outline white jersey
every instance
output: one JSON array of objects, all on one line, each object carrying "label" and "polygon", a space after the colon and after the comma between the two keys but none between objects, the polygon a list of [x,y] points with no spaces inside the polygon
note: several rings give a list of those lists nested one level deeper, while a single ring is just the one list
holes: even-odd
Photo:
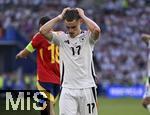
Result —
[{"label": "white jersey", "polygon": [[145,91],[143,97],[143,98],[150,97],[150,89],[149,78],[147,78],[145,86]]},{"label": "white jersey", "polygon": [[[145,90],[143,98],[150,97],[150,79],[149,81],[150,77],[150,53],[149,51],[148,56],[147,69],[147,74],[148,74],[145,85]],[[150,40],[148,43],[148,49],[150,49]]]},{"label": "white jersey", "polygon": [[89,31],[85,31],[83,32],[74,38],[70,38],[69,34],[67,34],[63,32],[57,32],[59,33],[54,32],[52,33],[53,35],[52,42],[58,45],[59,45],[60,59],[60,67],[62,87],[77,89],[93,87],[96,87],[95,80],[94,81],[95,73],[93,62],[93,50],[95,42],[91,37],[91,32]]}]

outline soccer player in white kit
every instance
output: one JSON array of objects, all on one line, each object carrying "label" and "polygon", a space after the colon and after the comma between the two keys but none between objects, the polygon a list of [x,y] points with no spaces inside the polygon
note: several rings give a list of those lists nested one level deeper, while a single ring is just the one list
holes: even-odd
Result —
[{"label": "soccer player in white kit", "polygon": [[[48,40],[58,45],[59,46],[60,56],[60,63],[61,75],[62,89],[59,102],[60,115],[98,115],[96,103],[97,98],[96,89],[96,85],[94,80],[95,74],[93,62],[92,58],[92,54],[94,45],[99,37],[100,31],[101,31],[98,25],[86,16],[85,17],[84,11],[80,8],[73,9],[69,8],[65,8],[60,15],[59,15],[48,22],[43,26],[40,29],[40,33],[44,35]],[[53,26],[62,20],[63,20],[67,29],[67,33],[63,32],[64,31],[56,32],[52,32]],[[88,28],[88,31],[82,31],[80,27],[81,23],[85,23]]]},{"label": "soccer player in white kit", "polygon": [[142,34],[142,39],[148,46],[148,56],[147,71],[148,75],[145,86],[146,88],[143,98],[143,99],[142,103],[144,107],[148,109],[150,112],[150,51],[149,53],[150,49],[150,35],[148,34]]}]

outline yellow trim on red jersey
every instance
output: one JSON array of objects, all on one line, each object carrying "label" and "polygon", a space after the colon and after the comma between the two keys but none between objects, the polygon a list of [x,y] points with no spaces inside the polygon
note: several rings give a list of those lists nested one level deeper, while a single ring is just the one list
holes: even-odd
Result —
[{"label": "yellow trim on red jersey", "polygon": [[39,80],[39,77],[37,73],[37,80]]},{"label": "yellow trim on red jersey", "polygon": [[42,48],[39,50],[41,59],[43,60],[43,49]]}]

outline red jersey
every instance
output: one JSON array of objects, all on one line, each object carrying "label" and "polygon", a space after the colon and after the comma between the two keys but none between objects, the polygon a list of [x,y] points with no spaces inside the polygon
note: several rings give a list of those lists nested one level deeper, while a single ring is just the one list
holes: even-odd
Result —
[{"label": "red jersey", "polygon": [[37,33],[33,38],[31,42],[33,48],[37,50],[37,79],[42,82],[48,82],[56,84],[60,84],[60,77],[59,60],[59,51],[58,46],[55,45],[48,42],[49,41],[45,39],[44,36],[39,33]]}]

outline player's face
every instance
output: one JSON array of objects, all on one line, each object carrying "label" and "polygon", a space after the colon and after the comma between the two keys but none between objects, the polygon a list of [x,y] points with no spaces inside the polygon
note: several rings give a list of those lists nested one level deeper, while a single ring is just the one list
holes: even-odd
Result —
[{"label": "player's face", "polygon": [[79,33],[80,35],[80,20],[66,21],[65,19],[65,25],[70,36],[70,37],[74,37],[73,38],[77,36]]}]

